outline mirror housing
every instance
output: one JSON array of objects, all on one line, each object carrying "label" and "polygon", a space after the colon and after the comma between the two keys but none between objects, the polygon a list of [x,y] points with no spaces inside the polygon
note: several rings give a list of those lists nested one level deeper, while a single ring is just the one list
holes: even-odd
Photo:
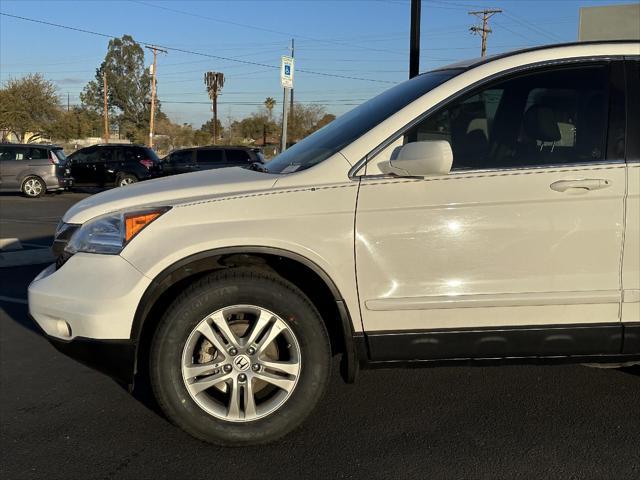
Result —
[{"label": "mirror housing", "polygon": [[450,172],[453,161],[453,153],[449,142],[445,140],[432,140],[409,143],[399,148],[396,155],[390,160],[388,169],[390,173],[400,176],[422,177],[432,175],[446,175]]}]

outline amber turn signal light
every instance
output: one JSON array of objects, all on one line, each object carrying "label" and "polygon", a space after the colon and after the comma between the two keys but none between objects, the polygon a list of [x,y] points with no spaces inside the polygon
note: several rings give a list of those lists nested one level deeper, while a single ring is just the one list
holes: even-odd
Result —
[{"label": "amber turn signal light", "polygon": [[143,229],[167,210],[163,210],[142,212],[140,213],[135,213],[125,214],[125,242],[128,242]]}]

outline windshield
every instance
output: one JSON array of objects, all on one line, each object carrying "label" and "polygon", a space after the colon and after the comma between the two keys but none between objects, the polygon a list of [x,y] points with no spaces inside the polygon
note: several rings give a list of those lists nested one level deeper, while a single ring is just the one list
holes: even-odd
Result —
[{"label": "windshield", "polygon": [[462,72],[462,68],[453,70],[436,71],[423,74],[397,85],[346,113],[313,134],[307,137],[266,164],[266,172],[271,173],[291,173],[309,168],[325,160],[342,149],[392,115],[429,91]]}]

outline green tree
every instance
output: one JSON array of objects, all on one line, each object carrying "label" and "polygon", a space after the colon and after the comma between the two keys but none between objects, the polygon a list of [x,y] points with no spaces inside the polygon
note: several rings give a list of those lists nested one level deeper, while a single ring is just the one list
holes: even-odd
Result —
[{"label": "green tree", "polygon": [[299,141],[314,132],[334,119],[335,115],[327,114],[324,106],[320,105],[312,104],[305,105],[296,103],[292,113],[289,117],[288,122],[288,138],[293,142]]},{"label": "green tree", "polygon": [[5,130],[14,134],[19,142],[34,142],[52,133],[52,126],[59,118],[61,114],[60,104],[54,84],[39,74],[31,74],[22,78],[8,80],[0,90],[0,130]]},{"label": "green tree", "polygon": [[119,126],[120,134],[131,140],[145,139],[149,124],[151,85],[151,76],[144,66],[144,50],[130,35],[124,35],[123,37],[110,40],[105,58],[96,72],[95,79],[86,85],[80,97],[83,105],[97,112],[103,112],[103,74],[106,74],[108,103],[112,121]]},{"label": "green tree", "polygon": [[65,141],[73,139],[78,139],[90,136],[99,136],[102,131],[102,118],[99,113],[80,107],[74,107],[70,110],[61,112],[57,120],[52,123],[50,135],[53,139]]},{"label": "green tree", "polygon": [[264,134],[270,135],[278,130],[278,127],[274,121],[269,119],[267,113],[257,112],[239,121],[234,122],[232,125],[233,132],[242,139],[250,139],[255,140],[262,139]]},{"label": "green tree", "polygon": [[[202,132],[207,133],[209,137],[205,144],[211,144],[213,137],[213,120],[211,119],[202,124],[199,130]],[[217,119],[217,127],[216,131],[221,138],[225,136],[225,132],[220,119]],[[199,135],[199,138],[204,138],[204,135]]]}]

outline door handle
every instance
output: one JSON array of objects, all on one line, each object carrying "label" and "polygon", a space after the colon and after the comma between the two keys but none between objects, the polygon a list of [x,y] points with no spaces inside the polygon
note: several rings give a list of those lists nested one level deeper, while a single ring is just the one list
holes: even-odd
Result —
[{"label": "door handle", "polygon": [[587,193],[589,191],[597,190],[609,187],[611,184],[611,180],[601,179],[582,179],[578,180],[563,180],[557,181],[551,184],[550,187],[554,191],[573,194]]}]

